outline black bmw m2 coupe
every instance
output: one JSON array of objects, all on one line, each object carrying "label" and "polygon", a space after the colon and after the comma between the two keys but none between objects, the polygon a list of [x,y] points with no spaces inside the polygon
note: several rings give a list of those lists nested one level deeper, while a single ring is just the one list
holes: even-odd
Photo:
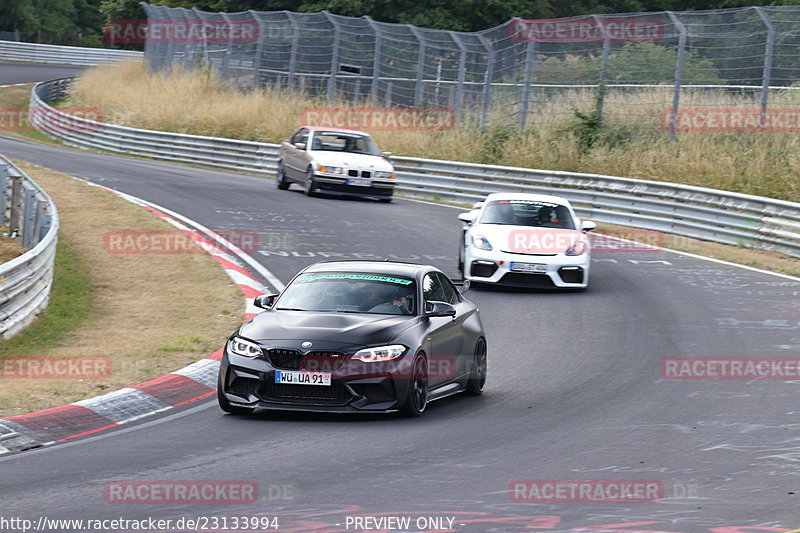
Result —
[{"label": "black bmw m2 coupe", "polygon": [[248,414],[258,409],[325,412],[398,413],[408,416],[421,416],[429,402],[462,392],[472,395],[482,394],[487,374],[487,343],[478,308],[463,296],[448,277],[432,266],[395,262],[363,261],[332,261],[314,264],[300,271],[279,295],[267,295],[256,298],[255,305],[265,309],[233,334],[226,344],[219,371],[218,400],[223,411],[236,414]]}]

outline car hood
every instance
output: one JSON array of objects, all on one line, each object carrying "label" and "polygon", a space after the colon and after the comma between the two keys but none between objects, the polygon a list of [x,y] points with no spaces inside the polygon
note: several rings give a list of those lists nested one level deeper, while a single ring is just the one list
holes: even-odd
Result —
[{"label": "car hood", "polygon": [[506,252],[526,254],[542,254],[542,255],[563,253],[583,237],[583,232],[579,230],[548,228],[493,224],[479,224],[472,227],[471,231],[472,235],[479,235],[489,240],[493,248]]},{"label": "car hood", "polygon": [[403,331],[417,322],[418,318],[414,316],[399,316],[371,314],[328,313],[293,311],[281,311],[267,310],[255,316],[253,320],[242,326],[240,335],[266,345],[274,344],[278,340],[283,347],[300,349],[300,344],[306,340],[314,343],[308,350],[338,349],[347,346],[356,346],[360,347],[390,342]]},{"label": "car hood", "polygon": [[368,169],[378,171],[392,172],[394,170],[391,164],[383,157],[345,152],[321,151],[316,150],[311,152],[315,161],[320,165],[359,169]]}]

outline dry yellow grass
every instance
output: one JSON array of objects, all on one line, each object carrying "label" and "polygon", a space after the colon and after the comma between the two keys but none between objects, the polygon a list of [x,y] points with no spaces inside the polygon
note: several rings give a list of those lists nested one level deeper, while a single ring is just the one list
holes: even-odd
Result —
[{"label": "dry yellow grass", "polygon": [[25,251],[21,246],[19,238],[11,238],[8,234],[8,228],[5,226],[0,226],[0,263],[6,262],[20,255]]},{"label": "dry yellow grass", "polygon": [[[677,182],[792,200],[800,200],[800,137],[795,133],[684,133],[673,143],[660,128],[660,112],[668,108],[672,91],[667,87],[636,91],[609,90],[605,110],[608,123],[623,128],[624,142],[582,150],[576,136],[564,129],[574,122],[573,109],[591,110],[593,92],[579,90],[560,92],[538,90],[535,94],[529,129],[515,134],[488,150],[487,133],[467,125],[451,131],[371,131],[383,150],[404,155],[579,172],[596,173]],[[142,62],[136,61],[91,69],[75,84],[68,105],[101,107],[106,121],[143,128],[280,143],[299,126],[301,111],[307,107],[326,106],[327,102],[268,88],[242,93],[220,82],[212,71],[184,71],[177,68],[170,73],[149,73]],[[686,90],[682,96],[682,106],[753,107],[754,96],[703,90]],[[800,94],[773,95],[771,107],[800,106]],[[503,95],[496,95],[492,117],[500,117],[504,106]],[[332,105],[348,105],[343,100]]]},{"label": "dry yellow grass", "polygon": [[98,355],[111,357],[112,375],[101,379],[3,379],[0,389],[0,416],[14,415],[72,402],[160,376],[213,353],[244,319],[244,300],[239,290],[213,258],[206,254],[110,254],[105,251],[103,236],[107,231],[152,230],[175,230],[150,212],[109,193],[60,174],[22,162],[16,162],[52,196],[58,206],[61,223],[59,239],[80,257],[94,288],[89,315],[80,327],[68,333],[59,344],[31,355],[53,356]]}]

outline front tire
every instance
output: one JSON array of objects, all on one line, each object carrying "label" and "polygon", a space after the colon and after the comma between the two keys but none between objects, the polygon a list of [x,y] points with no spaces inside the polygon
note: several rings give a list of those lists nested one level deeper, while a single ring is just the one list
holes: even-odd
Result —
[{"label": "front tire", "polygon": [[222,384],[221,379],[218,381],[217,394],[218,403],[221,409],[227,413],[239,415],[247,415],[252,414],[255,410],[255,408],[242,407],[231,405],[230,403],[222,391]]},{"label": "front tire", "polygon": [[314,172],[312,167],[309,167],[306,174],[306,179],[304,185],[304,191],[307,196],[312,197],[318,196],[317,195],[316,187],[314,183]]},{"label": "front tire", "polygon": [[428,396],[428,374],[427,361],[423,353],[421,353],[415,356],[412,365],[412,369],[411,385],[409,389],[407,397],[400,411],[403,416],[410,417],[417,417],[423,414],[427,406]]},{"label": "front tire", "polygon": [[487,350],[486,341],[481,337],[476,344],[474,358],[474,365],[467,382],[466,394],[472,396],[477,396],[482,395],[487,376]]},{"label": "front tire", "polygon": [[466,279],[466,273],[464,269],[465,264],[464,253],[465,255],[464,242],[466,233],[464,232],[461,237],[461,240],[459,246],[458,266],[458,270],[461,274],[463,279]]},{"label": "front tire", "polygon": [[289,188],[290,184],[287,179],[285,175],[285,170],[282,161],[279,161],[276,176],[276,184],[278,189],[282,190],[286,190]]}]

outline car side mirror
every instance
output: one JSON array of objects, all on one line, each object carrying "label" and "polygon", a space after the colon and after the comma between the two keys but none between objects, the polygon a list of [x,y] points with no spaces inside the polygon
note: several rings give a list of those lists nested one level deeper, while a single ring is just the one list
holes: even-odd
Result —
[{"label": "car side mirror", "polygon": [[382,152],[382,156],[383,158],[388,159],[392,156],[393,152]]},{"label": "car side mirror", "polygon": [[584,231],[590,231],[596,229],[597,225],[594,221],[586,220],[581,222],[581,229]]},{"label": "car side mirror", "polygon": [[456,310],[454,306],[448,303],[439,301],[432,301],[430,302],[426,302],[425,307],[425,316],[430,317],[454,317],[456,314]]},{"label": "car side mirror", "polygon": [[270,309],[278,296],[278,294],[269,294],[267,295],[262,295],[255,298],[253,303],[257,307],[265,309]]},{"label": "car side mirror", "polygon": [[297,143],[293,143],[294,147],[300,150],[305,150],[306,148],[306,143],[300,142],[295,142]]},{"label": "car side mirror", "polygon": [[473,204],[472,209],[480,209],[482,206],[483,208],[484,202],[482,201],[480,201]]},{"label": "car side mirror", "polygon": [[471,211],[467,212],[461,213],[458,215],[458,219],[467,224],[470,225],[473,223],[477,215],[478,214],[474,211]]}]

